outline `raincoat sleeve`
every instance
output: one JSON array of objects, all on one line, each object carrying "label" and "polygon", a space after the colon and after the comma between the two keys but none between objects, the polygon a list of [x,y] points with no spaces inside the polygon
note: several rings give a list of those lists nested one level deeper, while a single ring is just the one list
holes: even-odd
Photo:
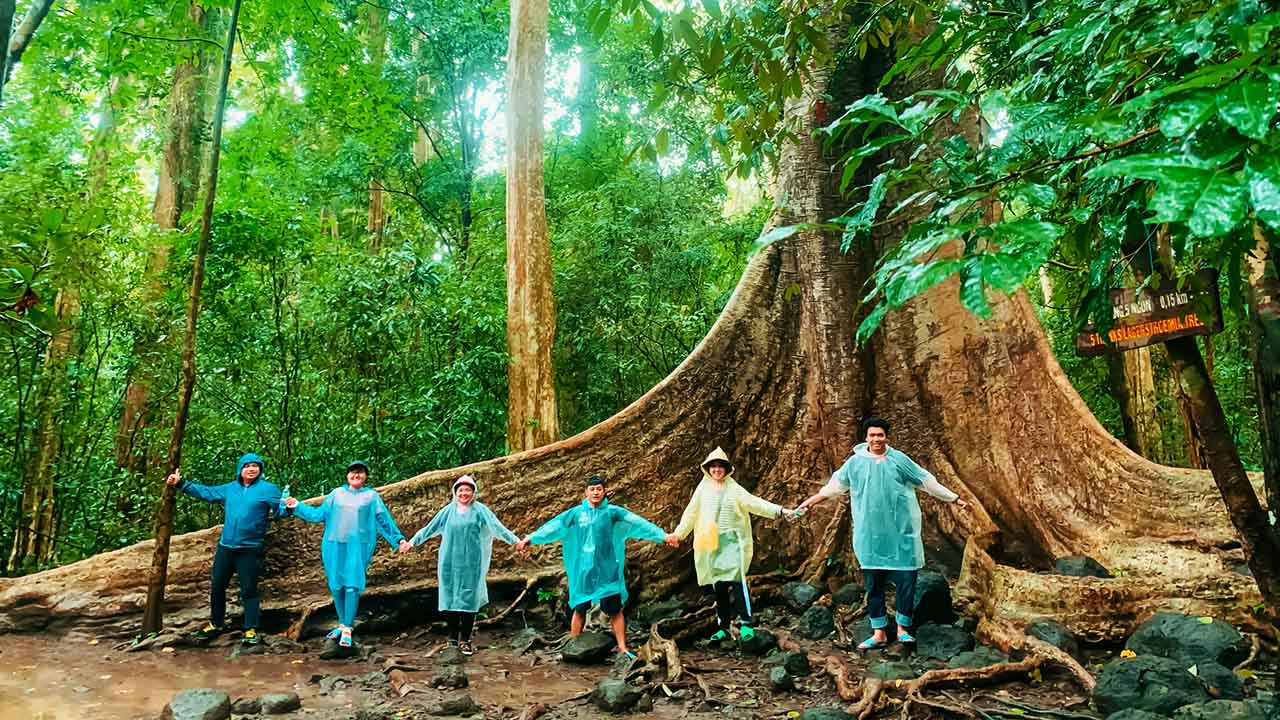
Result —
[{"label": "raincoat sleeve", "polygon": [[763,517],[774,518],[778,517],[781,513],[781,506],[758,497],[749,492],[744,489],[741,494],[741,507],[748,513]]},{"label": "raincoat sleeve", "polygon": [[567,520],[578,507],[575,506],[551,519],[529,535],[530,542],[535,545],[550,544],[563,540],[567,529]]},{"label": "raincoat sleeve", "polygon": [[847,475],[850,462],[852,462],[852,458],[838,469],[832,475],[828,482],[820,489],[818,494],[824,497],[835,497],[849,492],[850,486]]},{"label": "raincoat sleeve", "polygon": [[411,538],[410,543],[416,547],[443,533],[446,524],[448,519],[451,502],[439,510],[432,519]]},{"label": "raincoat sleeve", "polygon": [[506,527],[487,506],[483,506],[482,509],[484,521],[489,532],[496,538],[509,545],[515,545],[519,540],[518,536]]},{"label": "raincoat sleeve", "polygon": [[618,506],[610,506],[614,513],[615,528],[621,531],[623,537],[646,540],[659,543],[664,541],[666,534],[662,528],[637,514]]},{"label": "raincoat sleeve", "polygon": [[697,518],[698,511],[702,498],[702,486],[700,483],[683,512],[680,520],[673,532],[680,540],[684,540],[693,532]]},{"label": "raincoat sleeve", "polygon": [[907,455],[899,451],[894,453],[894,463],[899,481],[915,487],[921,487],[929,479],[933,478],[932,474],[921,467]]},{"label": "raincoat sleeve", "polygon": [[307,522],[316,523],[326,523],[333,504],[333,492],[331,492],[319,506],[312,506],[300,501],[296,507],[290,511],[286,509],[286,512],[295,516],[299,519]]},{"label": "raincoat sleeve", "polygon": [[374,514],[377,531],[393,548],[397,546],[399,542],[405,539],[392,517],[380,495],[377,495],[374,500],[375,504]]},{"label": "raincoat sleeve", "polygon": [[218,503],[224,503],[229,487],[234,483],[227,483],[216,486],[209,486],[189,481],[183,481],[177,488],[182,492],[193,497],[207,502]]}]

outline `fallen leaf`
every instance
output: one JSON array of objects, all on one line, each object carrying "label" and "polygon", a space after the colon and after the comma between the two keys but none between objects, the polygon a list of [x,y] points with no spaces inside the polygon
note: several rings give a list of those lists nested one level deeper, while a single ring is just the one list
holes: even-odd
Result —
[{"label": "fallen leaf", "polygon": [[303,659],[296,659],[291,661],[291,664],[296,665],[304,664],[305,660]]},{"label": "fallen leaf", "polygon": [[1137,653],[1131,650],[1126,648],[1120,652],[1120,657],[1126,659],[1137,657]]},{"label": "fallen leaf", "polygon": [[171,654],[176,652],[175,648],[170,646],[171,647],[165,647],[161,649],[162,654],[163,653],[169,653]]},{"label": "fallen leaf", "polygon": [[1256,674],[1252,670],[1246,669],[1242,669],[1234,671],[1241,680],[1248,680],[1256,678]]},{"label": "fallen leaf", "polygon": [[1212,624],[1215,619],[1209,616],[1202,616],[1197,619],[1202,624],[1206,624],[1204,625]]},{"label": "fallen leaf", "polygon": [[95,645],[99,644],[99,640],[95,638],[88,641],[89,646],[90,645]]}]

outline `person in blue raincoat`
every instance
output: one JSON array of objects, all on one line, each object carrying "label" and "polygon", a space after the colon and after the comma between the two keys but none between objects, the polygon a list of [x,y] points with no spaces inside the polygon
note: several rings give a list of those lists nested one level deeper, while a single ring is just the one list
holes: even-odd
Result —
[{"label": "person in blue raincoat", "polygon": [[888,582],[895,584],[897,639],[903,643],[915,643],[911,630],[915,599],[915,585],[918,571],[924,564],[920,509],[915,491],[922,490],[934,497],[962,508],[968,505],[958,495],[940,484],[932,474],[922,468],[904,453],[888,445],[889,421],[873,416],[862,423],[866,441],[856,446],[852,455],[831,477],[826,485],[796,509],[800,513],[825,499],[847,493],[850,497],[854,552],[864,574],[867,597],[867,610],[874,633],[858,646],[861,651],[886,646],[888,621],[885,597]]},{"label": "person in blue raincoat", "polygon": [[354,461],[347,466],[347,484],[330,492],[319,507],[308,506],[291,497],[284,500],[285,512],[308,522],[325,524],[325,531],[321,546],[321,557],[338,618],[338,625],[329,634],[329,639],[337,639],[340,647],[352,647],[352,631],[360,596],[366,588],[366,570],[376,549],[378,536],[382,537],[402,554],[412,549],[396,525],[380,495],[366,484],[369,472],[368,465],[362,461]]},{"label": "person in blue raincoat", "polygon": [[588,479],[583,502],[553,518],[517,544],[516,549],[523,550],[530,544],[562,543],[562,558],[568,581],[570,606],[573,610],[570,635],[576,637],[583,631],[586,614],[595,603],[609,616],[620,652],[635,658],[626,645],[624,607],[628,596],[625,584],[625,542],[632,538],[665,543],[673,547],[678,546],[678,539],[650,521],[620,506],[611,505],[605,497],[605,480],[598,475]]},{"label": "person in blue raincoat", "polygon": [[458,647],[462,655],[473,655],[474,649],[471,641],[476,613],[489,602],[486,579],[490,564],[493,540],[497,539],[513,546],[520,539],[501,523],[489,508],[475,499],[477,488],[476,481],[469,475],[462,475],[452,486],[453,500],[438,511],[431,521],[411,538],[410,544],[416,547],[437,536],[442,537],[438,560],[438,608],[446,617],[448,624],[448,643]]},{"label": "person in blue raincoat", "polygon": [[165,481],[185,494],[207,502],[224,505],[223,526],[212,565],[211,578],[210,622],[195,634],[199,641],[210,640],[225,631],[226,595],[233,574],[239,577],[240,598],[244,613],[242,642],[250,645],[259,644],[260,601],[258,594],[258,581],[263,568],[265,538],[270,520],[277,514],[281,495],[280,490],[264,478],[265,467],[262,457],[248,452],[238,462],[234,478],[230,482],[209,486],[183,479],[178,468]]}]

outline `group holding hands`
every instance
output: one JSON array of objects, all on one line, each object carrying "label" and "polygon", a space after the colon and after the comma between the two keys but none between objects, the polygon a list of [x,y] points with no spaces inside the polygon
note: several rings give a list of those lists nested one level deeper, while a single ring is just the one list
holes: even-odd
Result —
[{"label": "group holding hands", "polygon": [[862,650],[888,643],[884,592],[889,581],[897,585],[897,640],[910,643],[915,577],[924,560],[916,488],[947,502],[966,504],[903,453],[887,445],[888,421],[870,417],[863,426],[866,439],[823,488],[793,511],[753,495],[735,481],[729,457],[717,446],[701,465],[702,478],[672,533],[606,499],[605,479],[595,474],[587,480],[583,501],[552,518],[523,539],[516,537],[477,496],[478,485],[469,474],[454,481],[451,501],[409,540],[400,532],[378,492],[366,486],[370,467],[360,460],[347,465],[346,485],[332,490],[318,507],[302,503],[265,480],[262,458],[251,453],[240,458],[234,481],[212,487],[183,480],[176,471],[166,481],[192,497],[224,505],[224,524],[213,562],[210,622],[196,635],[205,640],[225,631],[225,597],[232,573],[239,575],[244,617],[243,643],[258,644],[259,603],[257,591],[267,526],[271,518],[292,516],[325,526],[320,553],[339,622],[328,636],[344,648],[353,645],[352,629],[378,536],[403,553],[440,535],[438,608],[448,620],[448,641],[466,655],[474,653],[471,641],[476,613],[488,602],[486,579],[495,538],[523,551],[530,545],[560,543],[572,611],[570,635],[581,634],[588,611],[595,604],[609,617],[620,652],[634,657],[626,645],[624,609],[628,596],[625,580],[626,541],[638,539],[676,547],[692,533],[697,582],[713,588],[719,626],[711,640],[728,639],[736,615],[742,640],[754,637],[751,603],[747,580],[753,554],[752,516],[793,519],[823,500],[848,492],[853,513],[853,548],[865,575],[873,635],[858,646]]}]

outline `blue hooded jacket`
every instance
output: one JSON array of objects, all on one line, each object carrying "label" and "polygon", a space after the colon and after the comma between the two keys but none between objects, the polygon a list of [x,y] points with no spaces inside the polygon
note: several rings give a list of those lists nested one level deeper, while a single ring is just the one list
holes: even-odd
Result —
[{"label": "blue hooded jacket", "polygon": [[[240,457],[233,481],[221,485],[209,486],[185,480],[179,487],[181,491],[193,497],[209,502],[218,503],[224,505],[224,522],[219,544],[230,549],[250,549],[263,547],[269,522],[277,514],[282,492],[273,484],[265,480],[265,465],[261,457],[251,452]],[[257,479],[246,486],[240,481],[242,469],[249,463],[257,463],[262,470]]]}]

